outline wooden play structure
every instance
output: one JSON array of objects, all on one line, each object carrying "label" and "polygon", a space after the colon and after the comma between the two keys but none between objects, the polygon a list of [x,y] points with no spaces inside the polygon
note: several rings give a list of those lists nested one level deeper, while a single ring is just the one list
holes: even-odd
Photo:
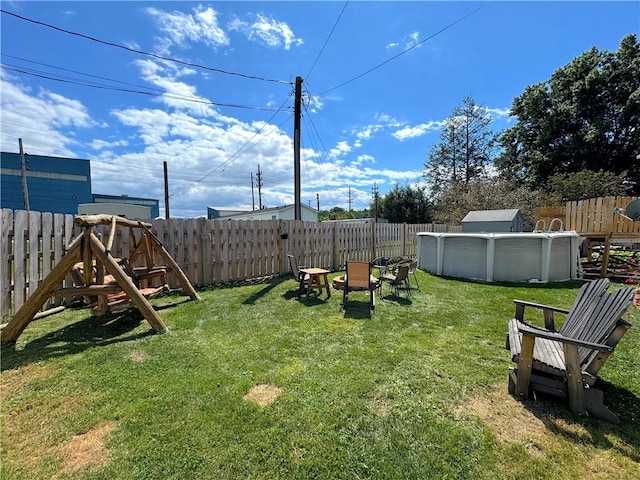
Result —
[{"label": "wooden play structure", "polygon": [[[603,277],[622,279],[640,276],[637,265],[628,263],[628,252],[632,252],[637,257],[640,252],[640,197],[620,196],[618,197],[601,197],[569,202],[565,206],[537,208],[536,213],[537,225],[550,225],[549,231],[556,220],[561,230],[576,231],[583,240],[582,256],[584,260],[581,265],[585,279]],[[616,257],[616,251],[627,250],[627,255]]]},{"label": "wooden play structure", "polygon": [[[138,309],[154,330],[162,333],[168,329],[147,299],[168,289],[166,274],[171,271],[187,295],[193,300],[200,298],[184,273],[150,229],[150,224],[110,215],[80,215],[75,218],[75,224],[82,228],[82,233],[70,243],[63,258],[37,288],[0,333],[0,342],[4,344],[14,343],[50,297],[82,297],[91,304],[93,315],[103,315],[114,307],[130,302]],[[117,227],[127,227],[133,241],[134,249],[129,259],[117,259],[111,253]],[[97,225],[111,226],[105,245],[101,241],[94,230]],[[73,278],[74,287],[60,287],[68,274]],[[160,278],[161,286],[152,286],[155,278]],[[157,265],[158,256],[164,261],[164,265]],[[139,230],[140,234],[137,243],[134,230]],[[143,265],[133,267],[136,262]]]}]

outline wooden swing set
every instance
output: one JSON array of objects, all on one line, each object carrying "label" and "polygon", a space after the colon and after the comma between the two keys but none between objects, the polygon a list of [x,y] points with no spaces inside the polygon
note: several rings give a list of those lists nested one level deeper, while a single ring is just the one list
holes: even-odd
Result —
[{"label": "wooden swing set", "polygon": [[[159,240],[150,230],[151,224],[110,215],[80,215],[75,218],[75,224],[82,228],[82,233],[70,243],[63,258],[39,285],[24,304],[0,333],[0,344],[13,344],[50,297],[82,297],[91,304],[93,315],[104,315],[113,307],[129,301],[138,309],[153,329],[159,332],[167,332],[167,327],[147,299],[169,289],[166,276],[169,271],[173,273],[186,294],[194,301],[200,298],[184,273]],[[117,259],[111,254],[117,226],[128,227],[135,248],[129,259]],[[97,225],[110,225],[107,241],[104,245],[93,230]],[[75,282],[73,287],[60,287],[68,274]],[[148,286],[155,277],[162,278],[162,286]],[[140,241],[135,242],[134,229],[141,229]],[[158,255],[166,265],[156,265]],[[143,266],[132,267],[139,258]]]}]

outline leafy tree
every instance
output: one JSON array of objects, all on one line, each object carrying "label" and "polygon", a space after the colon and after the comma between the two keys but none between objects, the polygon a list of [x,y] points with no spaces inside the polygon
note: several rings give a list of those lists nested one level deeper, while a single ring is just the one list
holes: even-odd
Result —
[{"label": "leafy tree", "polygon": [[626,195],[629,189],[625,182],[627,175],[627,171],[624,171],[619,175],[601,170],[597,172],[587,170],[570,174],[556,174],[551,177],[548,183],[548,188],[544,195],[544,203],[548,205],[561,205],[569,201],[573,201],[596,197]]},{"label": "leafy tree", "polygon": [[[394,188],[382,197],[379,202],[378,211],[378,216],[382,218],[388,219],[390,223],[426,223],[432,221],[433,207],[427,195],[425,187],[416,186],[412,187],[408,185],[402,186],[396,184]],[[374,206],[370,206],[370,210],[373,210]]]},{"label": "leafy tree", "polygon": [[319,221],[336,220],[343,220],[360,218],[367,217],[371,217],[371,213],[368,209],[359,210],[355,210],[349,211],[343,208],[339,207],[334,207],[329,210],[323,210],[319,212]]},{"label": "leafy tree", "polygon": [[436,195],[439,191],[449,188],[458,183],[468,185],[473,179],[486,177],[486,168],[493,160],[497,138],[496,134],[488,128],[491,121],[491,116],[485,108],[478,105],[472,97],[468,96],[463,99],[462,103],[454,108],[451,115],[445,122],[440,137],[440,142],[432,147],[425,163],[425,178],[430,182],[432,190]]},{"label": "leafy tree", "polygon": [[509,181],[497,178],[475,180],[468,185],[457,184],[442,192],[438,197],[435,207],[435,221],[439,223],[454,224],[459,224],[469,211],[480,210],[509,209],[519,208],[523,216],[525,230],[532,229],[535,224],[535,208],[539,206],[538,193],[525,187],[513,188]]},{"label": "leafy tree", "polygon": [[640,46],[636,34],[623,37],[617,52],[600,51],[593,48],[554,72],[548,81],[527,87],[523,93],[512,102],[511,114],[518,119],[516,124],[505,131],[500,139],[505,152],[495,163],[501,175],[516,184],[545,189],[554,175],[576,173],[585,170],[610,172],[620,176],[624,171],[632,194],[640,194],[640,72]]}]

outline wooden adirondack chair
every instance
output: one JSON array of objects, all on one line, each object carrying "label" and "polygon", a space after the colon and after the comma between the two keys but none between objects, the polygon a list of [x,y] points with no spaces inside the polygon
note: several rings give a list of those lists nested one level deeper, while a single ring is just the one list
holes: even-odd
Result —
[{"label": "wooden adirondack chair", "polygon": [[[511,368],[509,374],[509,392],[521,398],[527,398],[531,390],[568,398],[570,407],[574,413],[593,416],[611,422],[618,422],[618,417],[604,405],[601,391],[593,388],[599,371],[613,352],[616,346],[631,325],[621,318],[633,301],[633,289],[625,288],[607,294],[608,279],[600,279],[583,285],[570,311],[553,307],[515,300],[516,308],[515,318],[509,322],[507,337],[507,348],[511,351],[512,361],[517,364],[517,368]],[[541,308],[544,313],[545,329],[524,322],[525,307]],[[556,332],[553,317],[554,312],[566,313],[567,317],[560,329]]]}]

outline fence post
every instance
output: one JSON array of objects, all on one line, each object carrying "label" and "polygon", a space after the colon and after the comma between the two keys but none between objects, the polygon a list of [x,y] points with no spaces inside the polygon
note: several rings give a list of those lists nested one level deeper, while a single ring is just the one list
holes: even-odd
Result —
[{"label": "fence post", "polygon": [[340,265],[339,259],[339,255],[338,248],[339,250],[338,237],[338,222],[333,222],[333,233],[332,264],[333,270],[337,270]]}]

